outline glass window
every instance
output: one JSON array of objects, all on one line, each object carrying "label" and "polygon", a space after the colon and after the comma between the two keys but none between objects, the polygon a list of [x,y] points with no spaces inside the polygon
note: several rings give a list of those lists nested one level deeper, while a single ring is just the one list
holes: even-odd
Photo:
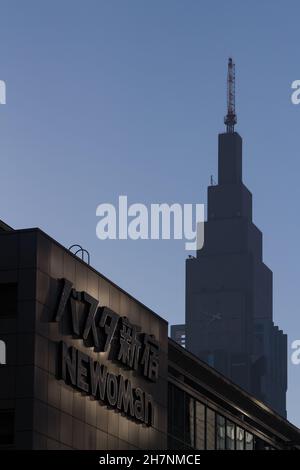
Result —
[{"label": "glass window", "polygon": [[16,316],[17,310],[17,284],[15,283],[8,283],[4,284],[0,284],[0,296],[1,300],[0,311],[0,316],[7,317],[12,317]]},{"label": "glass window", "polygon": [[254,438],[252,434],[246,431],[245,436],[245,449],[248,450],[253,450],[254,448]]},{"label": "glass window", "polygon": [[185,419],[184,440],[187,445],[194,448],[195,442],[195,410],[194,412],[195,406],[195,400],[191,397],[189,395],[185,394],[185,414],[184,412]]},{"label": "glass window", "polygon": [[261,439],[257,437],[255,437],[254,440],[254,449],[257,450],[272,450],[272,446],[266,442]]},{"label": "glass window", "polygon": [[244,429],[243,429],[238,426],[236,428],[236,450],[244,450],[245,448],[244,442],[245,436],[245,434]]},{"label": "glass window", "polygon": [[184,433],[185,415],[184,392],[171,384],[169,386],[169,392],[168,399],[169,397],[168,409],[169,407],[168,415],[169,419],[168,420],[168,428],[169,426],[168,433],[184,442]]},{"label": "glass window", "polygon": [[234,450],[235,448],[235,424],[228,420],[226,420],[226,449],[230,450]]},{"label": "glass window", "polygon": [[217,450],[224,450],[225,448],[225,419],[223,416],[217,415]]},{"label": "glass window", "polygon": [[173,385],[169,383],[168,386],[168,433],[172,434],[173,420],[172,416],[173,406]]},{"label": "glass window", "polygon": [[197,401],[196,402],[196,437],[195,448],[199,450],[203,450],[205,447],[205,406],[201,403]]},{"label": "glass window", "polygon": [[9,445],[13,444],[14,440],[14,411],[12,410],[0,410],[0,445]]},{"label": "glass window", "polygon": [[215,412],[209,408],[207,408],[206,411],[206,448],[209,450],[214,450],[215,448]]}]

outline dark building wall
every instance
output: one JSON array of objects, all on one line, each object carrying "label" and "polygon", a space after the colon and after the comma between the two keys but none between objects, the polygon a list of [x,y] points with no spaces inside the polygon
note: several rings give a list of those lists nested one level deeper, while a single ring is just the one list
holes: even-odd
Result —
[{"label": "dark building wall", "polygon": [[[236,133],[219,135],[218,174],[218,185],[208,187],[208,197],[207,220],[205,227],[204,248],[197,252],[197,258],[186,260],[186,345],[189,350],[224,374],[245,389],[270,405],[284,416],[286,415],[286,379],[287,375],[286,352],[286,338],[280,330],[276,329],[272,321],[272,272],[262,261],[262,234],[252,221],[252,195],[242,182],[242,138]],[[257,336],[262,344],[258,345]]]},{"label": "dark building wall", "polygon": [[300,449],[300,430],[265,405],[234,384],[225,377],[171,340],[169,340],[169,403],[168,426],[168,449],[247,450]]},{"label": "dark building wall", "polygon": [[[1,308],[0,323],[1,338],[7,343],[7,365],[0,367],[0,411],[9,410],[14,414],[14,444],[16,448],[53,449],[152,449],[166,447],[167,413],[167,323],[159,317],[73,255],[38,229],[0,234],[0,284],[13,283],[17,290],[17,308],[13,315],[7,315]],[[143,332],[155,336],[160,346],[160,364],[158,381],[154,383],[136,373],[123,367],[108,357],[109,352],[96,352],[70,334],[65,334],[64,325],[53,321],[61,291],[62,278],[72,282],[77,292],[85,292],[99,300],[101,306],[106,306],[121,316],[125,316]],[[61,340],[85,354],[107,366],[110,373],[129,379],[134,388],[140,387],[154,398],[154,416],[152,426],[147,426],[99,403],[57,378],[58,345]]]}]

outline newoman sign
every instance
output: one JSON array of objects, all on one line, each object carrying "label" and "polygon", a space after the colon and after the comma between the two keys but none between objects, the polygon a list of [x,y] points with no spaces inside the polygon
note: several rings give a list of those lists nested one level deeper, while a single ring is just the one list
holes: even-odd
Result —
[{"label": "newoman sign", "polygon": [[[125,317],[121,317],[115,312],[107,307],[99,305],[99,301],[85,292],[77,292],[70,281],[63,279],[62,284],[62,289],[55,315],[54,321],[61,322],[74,338],[82,339],[85,346],[97,352],[102,351],[108,353],[108,359],[117,362],[125,369],[134,371],[138,375],[145,380],[156,382],[159,374],[159,345],[154,336],[142,332]],[[131,380],[126,378],[121,374],[117,375],[109,371],[108,366],[94,359],[89,355],[61,340],[59,351],[57,376],[69,385],[88,395],[92,396],[101,403],[117,410],[132,418],[149,426],[153,423],[154,411],[153,397],[141,387],[133,387]]]}]

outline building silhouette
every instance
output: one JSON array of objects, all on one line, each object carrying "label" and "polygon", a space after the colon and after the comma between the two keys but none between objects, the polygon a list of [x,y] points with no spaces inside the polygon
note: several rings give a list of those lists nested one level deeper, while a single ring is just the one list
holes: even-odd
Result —
[{"label": "building silhouette", "polygon": [[234,99],[234,65],[230,58],[228,69],[228,112],[225,118],[226,132],[219,135],[218,146],[218,184],[208,186],[207,220],[205,224],[204,247],[197,252],[197,257],[186,260],[186,348],[250,393],[267,404],[281,415],[286,417],[287,363],[287,336],[273,323],[272,288],[272,271],[264,264],[262,256],[262,234],[252,221],[252,195],[242,181],[242,137],[233,129],[236,122]]}]

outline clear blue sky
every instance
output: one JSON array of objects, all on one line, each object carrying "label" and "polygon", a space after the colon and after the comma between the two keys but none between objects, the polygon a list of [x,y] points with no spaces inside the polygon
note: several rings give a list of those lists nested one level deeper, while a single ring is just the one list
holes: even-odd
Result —
[{"label": "clear blue sky", "polygon": [[[206,190],[210,175],[217,169],[217,134],[222,130],[225,111],[225,82],[227,57],[232,54],[236,62],[238,130],[244,139],[244,180],[254,196],[254,221],[264,233],[264,259],[274,272],[274,318],[289,335],[289,342],[300,337],[300,307],[299,288],[300,270],[299,173],[300,169],[299,146],[300,106],[291,105],[291,82],[300,78],[299,43],[300,4],[296,1],[212,1],[180,0],[32,1],[0,0],[0,79],[7,82],[7,106],[0,106],[0,143],[1,181],[0,218],[17,228],[38,226],[65,245],[79,242],[90,251],[93,266],[173,323],[184,321],[184,276],[186,252],[182,241],[99,241],[96,237],[96,206],[103,202],[116,202],[120,194],[127,194],[130,202],[164,202],[197,203],[206,202]],[[298,402],[300,383],[300,366],[289,366],[288,414],[290,420],[300,425],[300,409]]]}]

